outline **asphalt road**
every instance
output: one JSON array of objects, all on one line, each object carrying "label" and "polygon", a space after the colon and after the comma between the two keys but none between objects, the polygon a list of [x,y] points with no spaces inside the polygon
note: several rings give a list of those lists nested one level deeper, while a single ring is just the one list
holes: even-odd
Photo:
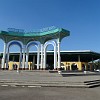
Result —
[{"label": "asphalt road", "polygon": [[58,88],[54,87],[56,88],[52,87],[15,87],[7,86],[9,87],[1,86],[0,87],[0,100],[100,100],[100,87],[94,88]]}]

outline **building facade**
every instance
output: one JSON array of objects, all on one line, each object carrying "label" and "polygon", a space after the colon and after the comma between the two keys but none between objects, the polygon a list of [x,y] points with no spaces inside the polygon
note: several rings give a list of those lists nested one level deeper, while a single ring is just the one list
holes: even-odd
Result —
[{"label": "building facade", "polygon": [[[89,50],[78,50],[76,51],[61,51],[60,54],[61,61],[60,66],[61,64],[60,70],[74,71],[78,71],[76,70],[81,71],[88,70],[92,71],[97,68],[95,67],[94,63],[94,60],[100,59],[100,54]],[[33,52],[30,52],[29,54],[28,65],[27,69],[25,68],[20,68],[20,70],[41,70],[41,66],[40,64],[38,69],[37,66],[37,51]],[[20,53],[10,53],[9,64],[8,63],[9,67],[8,68],[4,68],[4,69],[11,70],[17,70],[17,68],[19,64],[19,60],[18,60],[20,56]],[[54,69],[54,51],[47,51],[46,59],[46,63],[45,70],[56,70],[58,69]],[[58,61],[57,64],[58,66]]]}]

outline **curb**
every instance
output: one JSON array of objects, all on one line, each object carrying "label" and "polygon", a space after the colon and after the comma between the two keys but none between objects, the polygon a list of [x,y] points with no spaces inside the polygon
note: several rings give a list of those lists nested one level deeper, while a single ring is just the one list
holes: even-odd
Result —
[{"label": "curb", "polygon": [[6,85],[14,87],[60,87],[73,88],[90,88],[98,86],[100,86],[100,84],[96,85],[98,84],[91,85],[87,85],[82,83],[81,84],[71,83],[73,84],[68,83],[70,84],[66,84],[58,83],[60,84],[56,83],[52,83],[54,84],[50,83],[46,84],[47,83],[30,83],[32,84],[26,83],[0,83],[1,86],[5,86],[6,88]]}]

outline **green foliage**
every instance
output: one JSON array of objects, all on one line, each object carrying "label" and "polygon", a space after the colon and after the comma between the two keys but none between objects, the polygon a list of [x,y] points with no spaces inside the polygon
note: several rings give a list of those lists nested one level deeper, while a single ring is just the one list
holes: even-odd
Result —
[{"label": "green foliage", "polygon": [[3,56],[3,53],[0,53],[0,60]]},{"label": "green foliage", "polygon": [[94,63],[95,69],[100,69],[100,59],[95,62]]}]

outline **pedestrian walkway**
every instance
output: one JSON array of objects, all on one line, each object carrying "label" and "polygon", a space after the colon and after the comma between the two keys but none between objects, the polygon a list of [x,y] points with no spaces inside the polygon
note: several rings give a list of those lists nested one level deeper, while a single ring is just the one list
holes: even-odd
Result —
[{"label": "pedestrian walkway", "polygon": [[91,74],[87,74],[87,75],[82,72],[78,73],[78,72],[73,73],[73,76],[72,73],[66,73],[66,76],[64,77],[60,74],[57,72],[52,72],[52,73],[48,71],[25,71],[21,70],[20,72],[14,71],[0,71],[0,84],[3,85],[9,85],[24,86],[38,86],[47,87],[45,86],[52,87],[90,87],[99,86],[100,84],[100,74],[93,72]]}]

